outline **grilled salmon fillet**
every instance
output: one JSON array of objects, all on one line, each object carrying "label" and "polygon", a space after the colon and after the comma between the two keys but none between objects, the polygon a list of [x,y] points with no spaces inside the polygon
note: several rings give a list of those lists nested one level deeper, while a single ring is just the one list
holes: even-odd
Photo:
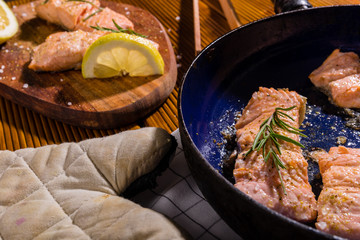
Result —
[{"label": "grilled salmon fillet", "polygon": [[360,108],[360,63],[359,56],[353,52],[342,52],[338,49],[335,49],[327,58],[320,67],[314,70],[309,76],[309,78],[314,85],[322,90],[323,92],[329,96],[331,102],[340,107],[347,108]]},{"label": "grilled salmon fillet", "polygon": [[48,0],[36,5],[35,10],[38,16],[43,19],[61,26],[67,30],[76,30],[80,29],[86,31],[94,31],[90,26],[96,26],[96,24],[102,27],[106,27],[116,29],[112,21],[113,20],[121,27],[125,29],[134,29],[134,25],[127,17],[108,8],[101,8],[99,0],[75,1],[77,0]]},{"label": "grilled salmon fillet", "polygon": [[[258,202],[286,216],[301,222],[310,222],[315,220],[317,213],[315,196],[308,181],[307,169],[308,164],[302,154],[301,148],[293,144],[284,141],[280,141],[282,154],[279,156],[287,169],[280,169],[287,195],[283,190],[278,172],[270,158],[266,163],[261,152],[254,151],[245,157],[246,152],[250,149],[259,130],[261,123],[272,115],[276,107],[287,108],[297,106],[286,113],[291,116],[294,120],[288,119],[283,119],[286,123],[294,127],[298,128],[303,120],[305,111],[306,99],[295,92],[284,89],[276,90],[272,88],[268,88],[260,87],[258,92],[254,93],[248,104],[244,109],[242,115],[235,125],[236,131],[236,138],[239,152],[233,173],[235,180],[235,187],[250,196]],[[273,131],[299,141],[299,136],[276,127]]]},{"label": "grilled salmon fillet", "polygon": [[80,69],[83,57],[88,47],[97,39],[102,36],[108,33],[101,31],[89,32],[85,32],[81,30],[71,32],[60,32],[50,35],[46,38],[45,42],[36,47],[33,54],[32,59],[28,67],[36,71],[60,71],[72,69]]},{"label": "grilled salmon fillet", "polygon": [[316,224],[315,223],[316,228],[325,232],[350,239],[360,239],[360,153],[360,149],[347,148],[342,146],[337,147],[332,147],[328,153],[322,150],[312,152],[311,156],[318,160],[321,176],[322,174],[323,188],[318,199],[318,218]]}]

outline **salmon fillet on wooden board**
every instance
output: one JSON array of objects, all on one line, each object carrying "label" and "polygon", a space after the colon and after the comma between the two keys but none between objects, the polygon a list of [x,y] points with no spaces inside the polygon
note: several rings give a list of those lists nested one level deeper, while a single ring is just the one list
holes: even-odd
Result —
[{"label": "salmon fillet on wooden board", "polygon": [[50,35],[64,30],[59,26],[49,23],[36,15],[35,7],[37,2],[22,3],[17,0],[18,5],[12,9],[19,23],[19,32],[2,46],[0,50],[0,61],[3,66],[0,75],[0,95],[5,98],[50,118],[72,125],[101,129],[111,129],[130,124],[143,118],[155,110],[166,100],[173,89],[177,79],[177,68],[174,50],[166,30],[159,20],[148,11],[132,5],[111,1],[101,0],[101,6],[109,8],[128,17],[134,24],[135,32],[147,35],[147,39],[158,43],[160,53],[164,61],[164,74],[160,76],[154,76],[133,78],[128,76],[116,77],[107,80],[99,79],[88,80],[82,77],[81,71],[75,70],[70,70],[62,72],[37,72],[28,68],[35,47],[45,42],[46,38]]},{"label": "salmon fillet on wooden board", "polygon": [[[49,0],[42,2],[38,2],[35,8],[37,14],[40,18],[59,25],[70,31],[74,30],[74,32],[68,32],[56,33],[47,37],[46,41],[33,49],[32,59],[29,65],[29,68],[36,71],[63,71],[73,69],[80,69],[83,57],[88,47],[101,36],[110,33],[110,31],[100,31],[91,27],[98,27],[117,30],[115,23],[124,29],[134,29],[134,24],[125,16],[114,11],[107,7],[101,9],[99,0],[86,1],[78,0]],[[160,44],[150,40],[153,45],[158,49]]]},{"label": "salmon fillet on wooden board", "polygon": [[86,2],[77,1],[57,0],[45,0],[36,3],[35,10],[38,16],[43,19],[49,22],[54,23],[63,27],[68,30],[73,30],[78,23],[81,19],[84,14],[88,12],[95,12],[100,5],[99,0],[90,0]]},{"label": "salmon fillet on wooden board", "polygon": [[309,78],[313,84],[329,96],[331,102],[340,107],[347,108],[360,108],[360,63],[359,56],[353,52],[342,52],[338,49],[335,49],[327,58],[320,67],[314,70],[309,76]]},{"label": "salmon fillet on wooden board", "polygon": [[45,42],[34,48],[32,59],[28,67],[33,70],[38,71],[60,71],[72,69],[80,69],[82,60],[85,53],[88,47],[97,39],[102,36],[108,33],[101,31],[89,32],[85,32],[81,30],[77,31],[69,32],[60,32],[49,35],[46,39]]},{"label": "salmon fillet on wooden board", "polygon": [[[73,69],[81,69],[82,60],[88,47],[100,37],[110,33],[109,31],[100,31],[88,32],[80,30],[69,32],[59,32],[49,35],[44,42],[34,48],[30,64],[29,63],[28,68],[38,72],[43,71],[63,71]],[[156,49],[159,49],[159,44],[153,41],[149,40]]]},{"label": "salmon fillet on wooden board", "polygon": [[94,31],[90,26],[96,26],[97,23],[100,26],[116,29],[112,21],[112,19],[121,27],[125,29],[134,29],[134,25],[127,17],[108,8],[101,8],[99,0],[82,1],[72,0],[44,0],[46,1],[39,2],[35,8],[37,15],[41,18],[47,21],[61,26],[67,30],[74,30],[81,29],[85,31]]},{"label": "salmon fillet on wooden board", "polygon": [[[303,155],[300,147],[284,141],[280,141],[282,154],[279,156],[287,169],[280,169],[286,191],[286,194],[284,193],[279,175],[277,170],[274,166],[272,159],[265,162],[261,152],[254,151],[245,157],[245,155],[252,146],[256,135],[259,131],[260,125],[268,118],[272,115],[277,107],[286,108],[297,106],[286,113],[291,116],[294,120],[284,119],[286,123],[296,128],[299,127],[304,118],[306,99],[295,92],[284,89],[276,90],[272,88],[268,88],[260,87],[258,92],[254,93],[248,104],[244,109],[242,115],[236,124],[236,138],[239,150],[238,156],[233,173],[235,180],[235,187],[250,196],[258,202],[286,216],[301,222],[310,222],[315,220],[317,212],[315,196],[308,181],[307,169],[308,164]],[[299,136],[276,127],[273,131],[299,141]]]},{"label": "salmon fillet on wooden board", "polygon": [[360,239],[360,154],[360,149],[347,148],[342,146],[337,147],[332,147],[329,152],[322,150],[312,152],[310,155],[318,161],[321,175],[322,175],[323,187],[318,199],[318,218],[315,225],[318,230],[350,239]]}]

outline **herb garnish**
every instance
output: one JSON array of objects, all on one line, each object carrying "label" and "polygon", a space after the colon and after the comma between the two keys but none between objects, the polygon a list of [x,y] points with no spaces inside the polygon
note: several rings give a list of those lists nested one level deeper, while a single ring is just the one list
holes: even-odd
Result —
[{"label": "herb garnish", "polygon": [[125,29],[121,27],[116,23],[114,19],[112,19],[112,20],[114,24],[117,29],[117,30],[109,28],[104,27],[100,27],[97,23],[96,26],[90,26],[91,28],[102,31],[108,31],[116,33],[126,33],[131,34],[145,38],[148,36],[137,33],[134,31],[130,29]]},{"label": "herb garnish", "polygon": [[273,114],[260,125],[260,129],[256,136],[253,144],[251,148],[246,152],[245,157],[254,151],[258,151],[262,150],[262,154],[265,162],[267,162],[271,156],[275,166],[278,172],[283,190],[286,196],[287,195],[286,191],[280,170],[280,168],[286,169],[286,167],[279,157],[281,155],[280,144],[278,140],[282,140],[294,144],[303,148],[304,147],[301,143],[290,138],[286,136],[279,134],[274,131],[274,126],[277,126],[282,129],[295,134],[305,137],[308,137],[300,132],[303,130],[295,128],[284,122],[281,118],[288,118],[295,121],[292,117],[282,111],[289,111],[295,108],[297,106],[293,106],[288,108],[276,108]]},{"label": "herb garnish", "polygon": [[[145,38],[148,36],[140,34],[130,29],[125,29],[121,27],[116,23],[114,19],[112,19],[113,22],[117,30],[105,27],[100,27],[97,23],[96,26],[90,26],[91,28],[102,31],[108,31],[116,33],[126,33],[138,36]],[[104,8],[100,7],[99,7],[92,2],[87,0],[65,0],[68,2],[81,2],[90,4],[95,7],[97,8],[97,10],[86,17],[87,18],[82,19],[82,21],[86,21],[87,20],[98,13],[104,10]],[[46,4],[49,0],[45,0],[42,4]]]},{"label": "herb garnish", "polygon": [[86,21],[87,20],[98,13],[102,11],[103,11],[104,8],[100,7],[99,7],[92,2],[91,1],[83,0],[67,0],[67,2],[81,2],[90,4],[95,7],[97,8],[97,10],[91,14],[86,17],[87,18],[82,19],[82,21]]}]

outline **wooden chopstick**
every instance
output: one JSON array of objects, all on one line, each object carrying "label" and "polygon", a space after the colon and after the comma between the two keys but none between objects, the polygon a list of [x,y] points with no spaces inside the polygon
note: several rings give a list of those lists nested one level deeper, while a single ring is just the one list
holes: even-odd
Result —
[{"label": "wooden chopstick", "polygon": [[199,4],[198,0],[193,0],[193,11],[194,27],[194,31],[195,49],[195,55],[197,55],[202,50],[201,43],[201,38],[200,25],[199,8]]},{"label": "wooden chopstick", "polygon": [[222,8],[228,23],[231,29],[234,29],[241,26],[242,25],[237,15],[231,2],[231,0],[219,0],[220,4]]}]

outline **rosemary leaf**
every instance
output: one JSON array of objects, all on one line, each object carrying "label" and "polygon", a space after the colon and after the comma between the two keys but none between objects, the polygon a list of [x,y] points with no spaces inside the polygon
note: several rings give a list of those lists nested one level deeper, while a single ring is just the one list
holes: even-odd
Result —
[{"label": "rosemary leaf", "polygon": [[271,139],[275,146],[279,154],[281,155],[281,151],[280,146],[281,146],[279,142],[277,140],[274,135],[271,135]]},{"label": "rosemary leaf", "polygon": [[253,145],[252,149],[253,151],[256,147],[260,138],[261,138],[262,133],[264,133],[266,126],[267,125],[263,125],[263,126],[260,130],[258,134],[256,135]]},{"label": "rosemary leaf", "polygon": [[262,148],[263,148],[267,140],[268,139],[263,139],[261,140],[260,140],[258,145],[255,150],[258,151]]},{"label": "rosemary leaf", "polygon": [[[114,19],[112,19],[112,20],[114,24],[117,29],[118,30],[105,27],[100,27],[97,23],[96,26],[90,26],[91,28],[102,31],[109,31],[115,33],[125,33],[135,35],[140,37],[147,38],[147,37],[148,36],[137,33],[134,31],[130,29],[126,29],[122,28],[116,23]],[[72,0],[75,1],[77,0]]]},{"label": "rosemary leaf", "polygon": [[281,185],[283,189],[284,194],[287,195],[286,189],[283,181],[282,176],[280,171],[279,166],[283,168],[286,168],[282,163],[278,156],[275,152],[272,152],[272,155],[275,160],[275,162],[276,162],[278,163],[274,165],[276,166],[278,172],[281,183]]},{"label": "rosemary leaf", "polygon": [[278,114],[284,117],[286,117],[292,120],[293,121],[295,121],[292,117],[285,113],[280,111],[278,111]]},{"label": "rosemary leaf", "polygon": [[100,8],[96,10],[96,11],[89,15],[85,18],[82,20],[84,22],[95,15],[103,10],[103,8]]},{"label": "rosemary leaf", "polygon": [[265,157],[264,156],[264,160],[266,163],[269,158],[271,154],[270,150],[266,155],[266,157],[265,154],[265,148],[263,148],[263,157],[264,155]]},{"label": "rosemary leaf", "polygon": [[287,108],[282,108],[280,107],[276,108],[277,113],[280,111],[278,110],[283,111],[289,111],[295,108],[296,107],[294,104],[294,106]]},{"label": "rosemary leaf", "polygon": [[281,118],[287,118],[293,121],[296,121],[289,115],[283,111],[289,111],[295,108],[297,106],[293,106],[288,108],[276,108],[273,114],[260,125],[260,129],[255,138],[252,147],[245,153],[245,157],[254,151],[262,151],[263,158],[266,164],[271,157],[276,168],[278,172],[282,187],[285,195],[287,194],[280,170],[279,168],[286,169],[285,165],[281,160],[279,156],[281,153],[281,145],[279,141],[280,140],[290,143],[303,148],[304,146],[299,142],[293,139],[275,132],[274,127],[276,126],[288,132],[293,133],[299,135],[303,137],[308,137],[304,134],[300,132],[303,131],[290,125],[283,121]]},{"label": "rosemary leaf", "polygon": [[85,0],[67,0],[67,2],[81,2],[91,4],[91,5],[96,7],[98,6],[93,3],[93,2]]},{"label": "rosemary leaf", "polygon": [[285,141],[293,144],[298,146],[302,148],[304,148],[304,146],[299,142],[283,135],[278,134],[274,134],[274,137]]}]

